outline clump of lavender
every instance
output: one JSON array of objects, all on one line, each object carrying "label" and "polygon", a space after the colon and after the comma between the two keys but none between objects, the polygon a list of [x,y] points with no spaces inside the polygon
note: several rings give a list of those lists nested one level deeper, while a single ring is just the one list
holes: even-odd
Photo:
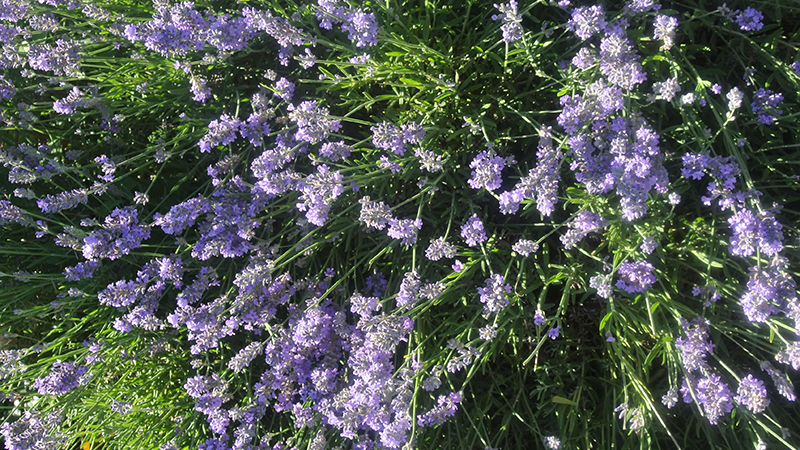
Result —
[{"label": "clump of lavender", "polygon": [[771,402],[767,397],[767,390],[762,381],[751,374],[741,380],[735,399],[736,403],[745,407],[752,412],[756,414],[763,412]]},{"label": "clump of lavender", "polygon": [[776,354],[775,358],[778,362],[789,365],[795,370],[800,370],[800,341],[796,341],[787,344],[786,348],[785,348],[777,354]]},{"label": "clump of lavender", "polygon": [[567,250],[571,249],[587,235],[591,232],[599,231],[609,223],[602,215],[588,211],[581,211],[572,218],[568,225],[569,228],[565,234],[560,237],[561,242]]},{"label": "clump of lavender", "polygon": [[643,293],[657,280],[653,272],[654,268],[649,262],[645,261],[631,262],[626,261],[621,264],[617,270],[619,278],[615,286],[630,294],[637,293]]},{"label": "clump of lavender", "polygon": [[400,156],[404,155],[406,151],[406,145],[421,143],[425,136],[425,132],[423,127],[415,122],[411,122],[400,127],[388,122],[383,122],[370,128],[373,133],[373,137],[372,141],[375,146],[382,149],[388,150]]},{"label": "clump of lavender", "polygon": [[77,42],[69,40],[58,39],[55,46],[47,44],[40,45],[36,44],[32,45],[28,51],[28,62],[31,68],[48,72],[52,72],[56,75],[79,77],[83,75],[80,70],[80,46]]},{"label": "clump of lavender", "polygon": [[755,31],[760,30],[763,26],[762,19],[763,21],[763,14],[759,11],[751,7],[748,7],[743,11],[738,10],[734,12],[736,22],[742,31]]},{"label": "clump of lavender", "polygon": [[785,258],[776,257],[765,267],[753,266],[750,271],[750,276],[746,286],[746,291],[740,301],[746,317],[752,322],[765,323],[771,315],[784,312],[797,323],[800,318],[800,314],[796,292],[796,283],[787,272],[788,262]]},{"label": "clump of lavender", "polygon": [[567,24],[567,28],[575,33],[581,40],[586,40],[590,38],[595,34],[604,30],[607,25],[604,16],[603,8],[599,5],[584,6],[573,9],[571,13],[571,17]]},{"label": "clump of lavender", "polygon": [[668,102],[672,100],[681,89],[678,81],[677,77],[673,77],[661,82],[657,82],[653,84],[653,89],[656,94],[661,95],[662,98]]},{"label": "clump of lavender", "polygon": [[6,450],[21,450],[55,448],[59,448],[66,445],[71,439],[68,435],[60,431],[59,427],[62,421],[61,412],[53,412],[45,416],[35,410],[27,410],[22,417],[13,422],[9,421],[0,425],[0,433],[4,438]]},{"label": "clump of lavender", "polygon": [[706,356],[712,353],[715,347],[708,334],[708,323],[700,318],[697,318],[692,321],[684,323],[683,327],[686,337],[681,336],[676,339],[676,347],[681,353],[684,368],[689,372],[697,370],[708,370],[709,366],[705,360]]},{"label": "clump of lavender", "polygon": [[783,100],[783,94],[779,93],[774,93],[770,90],[761,88],[754,95],[751,105],[752,112],[756,114],[760,123],[767,125],[772,125],[776,120],[777,116],[781,115],[783,111],[778,108]]},{"label": "clump of lavender", "polygon": [[712,373],[704,378],[699,380],[697,384],[697,395],[698,401],[702,406],[707,418],[712,425],[716,425],[722,416],[731,412],[733,408],[732,400],[733,396],[727,384],[723,381],[719,375]]},{"label": "clump of lavender", "polygon": [[502,275],[498,274],[494,274],[485,281],[485,286],[478,288],[478,292],[480,300],[483,305],[484,315],[487,316],[491,314],[496,313],[503,309],[509,302],[506,294],[510,293],[512,289],[510,285],[506,283]]},{"label": "clump of lavender", "polygon": [[491,148],[490,150],[481,152],[474,158],[469,167],[473,169],[468,183],[474,189],[479,189],[484,188],[489,191],[493,191],[499,188],[502,182],[501,172],[507,165],[512,163],[514,159],[510,159],[499,157]]},{"label": "clump of lavender", "polygon": [[512,246],[512,250],[517,253],[523,256],[523,257],[527,257],[534,253],[539,249],[539,245],[533,241],[525,239],[521,239]]},{"label": "clump of lavender", "polygon": [[42,395],[59,395],[67,393],[88,381],[85,376],[87,375],[88,367],[81,365],[77,365],[71,362],[66,362],[56,361],[52,366],[51,372],[44,377],[37,378],[32,386]]},{"label": "clump of lavender", "polygon": [[313,144],[319,143],[324,140],[333,132],[338,131],[341,127],[340,120],[329,117],[329,109],[317,106],[316,100],[311,101],[304,101],[297,106],[291,105],[288,108],[290,112],[288,117],[297,124],[298,128],[295,139]]},{"label": "clump of lavender", "polygon": [[222,114],[219,119],[214,120],[209,123],[208,132],[198,143],[201,152],[210,152],[211,149],[220,145],[227,145],[234,141],[241,126],[241,121],[226,114]]},{"label": "clump of lavender", "polygon": [[359,200],[361,206],[361,212],[359,218],[359,220],[365,223],[367,227],[378,230],[382,230],[388,226],[393,218],[390,207],[382,202],[371,201],[370,196],[366,196]]},{"label": "clump of lavender", "polygon": [[675,37],[675,32],[678,22],[676,17],[658,14],[654,20],[654,39],[664,41],[660,49],[666,51],[672,47]]},{"label": "clump of lavender", "polygon": [[502,14],[498,15],[492,15],[492,20],[495,21],[501,18],[502,22],[501,28],[503,35],[503,41],[508,44],[515,42],[521,39],[523,34],[523,30],[521,24],[521,17],[518,12],[518,4],[516,0],[510,0],[510,2],[492,5]]},{"label": "clump of lavender", "polygon": [[440,237],[431,241],[429,246],[425,252],[426,258],[432,261],[437,261],[443,258],[454,258],[456,255],[456,248],[454,245],[447,242],[444,237]]},{"label": "clump of lavender", "polygon": [[417,233],[422,227],[423,223],[421,219],[392,219],[388,223],[389,225],[389,229],[387,233],[391,238],[400,240],[402,245],[406,247],[410,247],[413,246],[417,239]]},{"label": "clump of lavender", "polygon": [[423,414],[418,415],[417,422],[419,426],[427,427],[431,427],[443,424],[450,417],[454,416],[462,399],[462,396],[460,392],[455,392],[445,396],[439,396],[437,399],[437,405],[429,411]]},{"label": "clump of lavender", "polygon": [[487,238],[482,221],[477,216],[477,214],[473,214],[461,228],[461,235],[464,239],[469,247],[474,247],[481,243],[485,242]]}]

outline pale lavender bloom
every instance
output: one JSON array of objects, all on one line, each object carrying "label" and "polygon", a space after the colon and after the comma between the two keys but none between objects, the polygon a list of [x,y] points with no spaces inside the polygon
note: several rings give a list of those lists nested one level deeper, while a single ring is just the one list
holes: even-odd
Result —
[{"label": "pale lavender bloom", "polygon": [[697,394],[698,402],[703,405],[704,412],[712,425],[716,425],[720,417],[731,412],[733,408],[732,399],[732,394],[727,384],[722,381],[718,374],[713,373],[704,378],[699,380],[697,384]]},{"label": "pale lavender bloom", "polygon": [[492,340],[497,337],[497,326],[489,324],[479,329],[479,337],[484,340],[488,341]]},{"label": "pale lavender bloom", "polygon": [[751,7],[748,7],[743,11],[738,10],[734,12],[736,22],[742,31],[749,31],[760,30],[763,26],[762,19],[763,21],[763,14],[759,11]]},{"label": "pale lavender bloom", "polygon": [[112,412],[114,412],[125,415],[129,414],[132,410],[132,406],[133,406],[131,402],[119,401],[115,399],[112,399],[112,404],[110,408]]},{"label": "pale lavender bloom", "polygon": [[720,84],[716,83],[711,87],[711,91],[715,94],[717,95],[721,94],[722,90],[722,88]]},{"label": "pale lavender bloom", "polygon": [[603,31],[606,27],[606,22],[604,18],[604,12],[602,6],[598,5],[588,7],[585,6],[576,8],[572,10],[571,17],[567,24],[567,28],[575,33],[581,40],[586,40],[590,38],[596,33]]},{"label": "pale lavender bloom", "polygon": [[521,26],[522,19],[518,12],[518,4],[516,0],[510,0],[510,2],[492,5],[502,14],[498,15],[492,15],[492,20],[495,21],[501,18],[502,22],[501,28],[503,35],[503,41],[508,44],[518,41],[523,37],[523,30]]},{"label": "pale lavender bloom", "polygon": [[289,112],[289,118],[297,124],[298,128],[295,139],[315,144],[324,140],[333,132],[338,131],[341,127],[340,120],[329,117],[329,109],[317,106],[317,102],[315,101],[305,101],[301,103],[296,107],[293,105],[288,106]]},{"label": "pale lavender bloom", "polygon": [[451,266],[452,270],[457,273],[461,272],[466,266],[460,260],[456,260]]},{"label": "pale lavender bloom", "polygon": [[562,446],[560,439],[554,436],[547,436],[543,438],[543,442],[545,446],[548,450],[559,450],[563,447]]},{"label": "pale lavender bloom", "polygon": [[317,167],[317,172],[310,175],[306,178],[301,189],[302,194],[297,205],[298,210],[304,211],[309,222],[320,227],[328,220],[328,214],[332,205],[336,198],[344,192],[342,184],[343,177],[340,172],[331,172],[327,166],[323,164]]},{"label": "pale lavender bloom", "polygon": [[192,99],[195,101],[203,103],[211,96],[211,90],[207,86],[207,82],[205,78],[199,77],[192,77],[190,80],[190,92],[193,94]]},{"label": "pale lavender bloom", "polygon": [[445,291],[447,286],[441,282],[425,283],[420,287],[419,292],[420,297],[430,300],[433,300],[441,296],[444,291]]},{"label": "pale lavender bloom", "polygon": [[85,261],[71,267],[66,267],[63,273],[67,281],[77,281],[81,279],[92,278],[95,271],[101,264],[97,261]]},{"label": "pale lavender bloom", "polygon": [[642,69],[640,58],[632,43],[627,37],[625,30],[618,25],[607,31],[600,44],[600,70],[607,77],[609,82],[626,90],[630,90],[647,79],[646,74]]},{"label": "pale lavender bloom", "polygon": [[626,261],[620,265],[617,272],[620,277],[615,286],[624,290],[630,294],[637,293],[643,293],[657,280],[653,272],[654,268],[648,261],[630,262]]},{"label": "pale lavender bloom", "polygon": [[442,156],[435,153],[436,152],[419,148],[414,151],[415,156],[419,159],[421,168],[429,172],[434,173],[441,171],[443,167],[444,160]]},{"label": "pale lavender bloom", "polygon": [[320,156],[326,157],[334,162],[344,160],[350,156],[352,149],[353,148],[342,141],[337,141],[335,142],[327,142],[322,145],[319,150]]},{"label": "pale lavender bloom", "polygon": [[597,294],[599,297],[607,299],[611,297],[612,291],[611,280],[612,282],[612,276],[609,274],[598,274],[590,278],[589,286],[597,290]]},{"label": "pale lavender bloom", "polygon": [[433,240],[425,252],[426,257],[432,261],[437,261],[443,258],[454,258],[456,255],[456,247],[452,244],[446,242],[444,237],[440,237]]},{"label": "pale lavender bloom", "polygon": [[752,412],[756,414],[763,412],[771,401],[767,397],[767,390],[762,381],[751,374],[741,380],[735,399],[736,403],[745,407]]},{"label": "pale lavender bloom", "polygon": [[378,34],[381,29],[378,25],[374,13],[368,13],[360,9],[352,9],[344,14],[341,27],[344,32],[348,33],[348,38],[355,43],[356,47],[370,47],[378,44]]},{"label": "pale lavender bloom", "polygon": [[551,340],[553,340],[557,339],[560,335],[561,326],[559,325],[557,326],[552,328],[547,332],[548,336]]},{"label": "pale lavender bloom", "polygon": [[401,283],[398,294],[396,295],[395,300],[398,307],[405,308],[412,308],[420,298],[420,289],[421,283],[419,274],[414,270],[404,274],[404,277]]},{"label": "pale lavender bloom", "polygon": [[524,239],[520,239],[519,241],[512,246],[512,250],[517,253],[525,257],[527,257],[535,252],[539,249],[539,245],[533,241]]},{"label": "pale lavender bloom", "polygon": [[485,242],[487,238],[482,221],[477,216],[477,214],[473,214],[461,228],[461,235],[465,240],[469,247],[474,247],[481,243]]},{"label": "pale lavender bloom", "polygon": [[678,392],[677,388],[671,388],[662,398],[662,403],[669,409],[673,408],[677,404],[678,400]]},{"label": "pale lavender bloom", "polygon": [[421,228],[423,224],[422,220],[418,219],[391,219],[389,222],[389,229],[387,233],[392,239],[400,239],[403,246],[410,247],[416,242],[418,232]]},{"label": "pale lavender bloom", "polygon": [[10,80],[5,79],[5,77],[0,74],[0,99],[10,99],[14,97],[16,93],[16,88]]},{"label": "pale lavender bloom", "polygon": [[481,302],[484,306],[484,315],[488,315],[498,312],[506,306],[509,302],[506,295],[512,291],[510,284],[505,283],[503,276],[499,274],[494,274],[485,280],[485,286],[477,289]]},{"label": "pale lavender bloom", "polygon": [[228,367],[235,373],[239,373],[248,367],[253,360],[263,352],[264,344],[260,342],[252,342],[242,349],[233,357],[228,361]]},{"label": "pale lavender bloom", "polygon": [[575,57],[573,57],[572,62],[573,65],[582,70],[586,70],[592,66],[597,62],[597,56],[592,50],[587,47],[582,47],[577,53]]},{"label": "pale lavender bloom", "polygon": [[75,208],[80,204],[86,204],[88,201],[88,190],[83,188],[59,193],[55,195],[51,195],[49,194],[44,198],[37,200],[37,205],[43,213],[54,213],[69,209]]},{"label": "pale lavender bloom", "polygon": [[655,28],[654,35],[654,39],[659,40],[663,40],[662,50],[669,50],[673,44],[675,36],[675,31],[678,23],[677,18],[660,14],[655,16],[654,23]]},{"label": "pale lavender bloom", "polygon": [[800,61],[794,61],[790,66],[790,68],[794,71],[796,75],[800,76]]},{"label": "pale lavender bloom", "polygon": [[499,188],[502,182],[501,172],[507,163],[506,159],[496,155],[491,148],[488,152],[484,151],[478,154],[471,162],[469,167],[473,169],[468,184],[474,189],[479,189],[484,188],[490,191],[493,191]]},{"label": "pale lavender bloom", "polygon": [[774,216],[767,212],[756,216],[749,209],[739,209],[728,221],[733,233],[729,248],[731,253],[741,256],[749,256],[753,254],[757,246],[765,255],[772,256],[783,250],[783,240],[782,225],[775,220]]},{"label": "pale lavender bloom", "polygon": [[777,116],[782,114],[782,110],[778,109],[783,100],[783,94],[779,93],[774,93],[770,90],[761,88],[755,94],[751,106],[752,112],[756,113],[759,121],[760,122],[766,125],[770,125],[774,123]]},{"label": "pale lavender bloom", "polygon": [[726,95],[728,102],[728,108],[730,112],[732,112],[737,109],[742,105],[743,98],[743,94],[737,87],[733,87]]},{"label": "pale lavender bloom", "polygon": [[766,371],[771,377],[776,388],[780,394],[788,400],[792,402],[796,400],[796,395],[794,392],[794,386],[787,374],[778,370],[767,361],[763,361],[760,366],[762,370]]},{"label": "pale lavender bloom", "polygon": [[429,411],[423,414],[417,415],[417,422],[419,426],[426,427],[431,427],[443,424],[450,417],[454,416],[462,399],[462,396],[460,392],[456,393],[455,392],[445,396],[439,396],[437,400],[437,405]]},{"label": "pale lavender bloom", "polygon": [[565,234],[560,237],[562,243],[567,250],[571,249],[587,235],[591,232],[599,231],[609,223],[602,215],[586,211],[582,211],[575,215],[568,225],[569,229]]},{"label": "pale lavender bloom", "polygon": [[785,258],[776,257],[769,265],[764,267],[755,266],[750,269],[750,277],[747,283],[747,290],[740,300],[745,316],[752,322],[766,323],[771,315],[776,314],[786,307],[787,311],[791,305],[797,301],[796,290],[796,284],[792,278],[787,272],[788,262]]},{"label": "pale lavender bloom", "polygon": [[359,200],[361,206],[361,211],[359,220],[365,223],[368,228],[373,228],[377,230],[383,230],[393,219],[391,212],[391,208],[383,202],[373,202],[368,195]]},{"label": "pale lavender bloom", "polygon": [[88,370],[86,366],[81,365],[79,366],[69,362],[56,361],[53,365],[50,373],[44,377],[38,378],[34,381],[33,386],[41,395],[61,395],[67,393],[88,381],[85,377]]},{"label": "pale lavender bloom", "polygon": [[800,370],[800,341],[795,341],[787,344],[786,348],[777,354],[776,354],[775,358],[778,362],[786,364],[791,365],[794,370]]},{"label": "pale lavender bloom", "polygon": [[275,90],[274,95],[279,97],[288,102],[292,100],[295,88],[294,84],[285,78],[281,77],[282,78],[278,79],[275,85]]},{"label": "pale lavender bloom", "polygon": [[642,252],[648,255],[652,253],[658,246],[657,241],[653,237],[649,236],[644,239],[640,245],[640,248]]},{"label": "pale lavender bloom", "polygon": [[706,356],[712,353],[715,347],[708,334],[708,324],[700,318],[696,318],[692,322],[686,323],[683,326],[686,337],[680,336],[676,339],[676,347],[681,352],[683,365],[686,370],[690,372],[698,369],[707,370],[709,366],[705,360]]},{"label": "pale lavender bloom", "polygon": [[[6,450],[30,450],[62,448],[71,440],[69,436],[60,432],[59,427],[62,420],[60,411],[52,413],[45,417],[35,410],[26,410],[24,415],[15,421],[8,421],[0,425],[0,433],[4,438]],[[0,12],[4,5],[0,2]]]},{"label": "pale lavender bloom", "polygon": [[653,84],[653,88],[655,93],[661,95],[662,98],[668,102],[672,100],[675,96],[681,89],[677,77],[673,77],[662,82],[657,82]]},{"label": "pale lavender bloom", "polygon": [[543,313],[540,309],[537,309],[534,315],[533,321],[536,326],[541,326],[545,324],[546,320]]},{"label": "pale lavender bloom", "polygon": [[211,121],[209,124],[207,133],[198,143],[201,152],[210,152],[211,149],[220,145],[227,145],[234,141],[241,126],[241,121],[226,114],[222,114],[219,119]]}]

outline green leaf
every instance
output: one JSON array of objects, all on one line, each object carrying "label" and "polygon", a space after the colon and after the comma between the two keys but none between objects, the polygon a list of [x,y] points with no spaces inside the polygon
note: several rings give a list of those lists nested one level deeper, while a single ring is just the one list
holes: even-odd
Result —
[{"label": "green leaf", "polygon": [[552,399],[553,403],[562,404],[573,406],[579,406],[578,403],[566,398],[558,396],[554,396]]}]

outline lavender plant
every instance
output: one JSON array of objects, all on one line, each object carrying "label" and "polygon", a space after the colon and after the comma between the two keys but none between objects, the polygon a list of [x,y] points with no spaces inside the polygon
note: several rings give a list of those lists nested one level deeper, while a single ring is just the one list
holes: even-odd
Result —
[{"label": "lavender plant", "polygon": [[178,450],[490,448],[588,449],[593,448],[795,448],[798,429],[794,385],[800,365],[800,302],[797,297],[797,94],[800,90],[800,9],[790,3],[711,5],[701,2],[630,0],[593,4],[564,1],[355,2],[349,0],[228,2],[0,0],[1,199],[0,293],[0,435],[6,450],[100,448]]}]

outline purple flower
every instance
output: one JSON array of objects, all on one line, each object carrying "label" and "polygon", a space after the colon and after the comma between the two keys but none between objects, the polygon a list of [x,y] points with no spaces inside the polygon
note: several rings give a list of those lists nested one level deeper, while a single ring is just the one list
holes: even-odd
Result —
[{"label": "purple flower", "polygon": [[314,225],[321,226],[327,221],[329,212],[332,205],[336,198],[344,192],[342,184],[343,176],[338,172],[331,172],[327,166],[323,164],[317,167],[317,172],[308,176],[305,180],[301,189],[302,194],[297,205],[298,210],[305,211],[307,220]]},{"label": "purple flower", "polygon": [[465,240],[469,247],[474,247],[481,243],[485,242],[487,239],[483,224],[476,214],[473,214],[461,228],[461,235]]},{"label": "purple flower", "polygon": [[368,195],[359,200],[361,206],[361,214],[360,212],[359,220],[365,223],[368,228],[372,228],[378,230],[383,230],[393,219],[391,212],[391,208],[383,202],[373,202]]},{"label": "purple flower", "polygon": [[348,34],[348,38],[357,45],[355,47],[368,47],[377,45],[379,39],[377,39],[380,28],[377,23],[374,13],[368,13],[360,9],[353,9],[344,14],[343,18],[343,22],[341,26],[342,30]]},{"label": "purple flower", "polygon": [[320,156],[326,157],[334,162],[344,160],[350,156],[352,149],[353,148],[342,141],[337,141],[335,142],[327,142],[322,145],[319,150]]},{"label": "purple flower", "polygon": [[619,278],[615,286],[624,290],[630,294],[637,293],[643,293],[657,280],[653,273],[654,267],[647,261],[632,262],[625,261],[619,267],[617,271]]},{"label": "purple flower", "polygon": [[450,417],[454,416],[462,399],[461,392],[455,393],[455,392],[448,395],[439,396],[437,399],[437,405],[429,411],[423,414],[417,415],[417,422],[419,426],[426,427],[431,427],[443,424]]},{"label": "purple flower", "polygon": [[404,137],[401,129],[398,127],[388,122],[382,122],[370,128],[373,134],[372,142],[376,147],[387,150],[399,155],[403,155],[406,150]]},{"label": "purple flower", "polygon": [[227,145],[235,140],[241,125],[241,121],[226,114],[222,114],[219,119],[211,121],[208,127],[209,129],[207,133],[198,143],[201,152],[209,152],[213,148],[220,145]]},{"label": "purple flower", "polygon": [[536,326],[541,326],[545,324],[546,320],[543,313],[540,309],[537,309],[534,315],[533,321]]},{"label": "purple flower", "polygon": [[534,253],[539,249],[539,245],[533,241],[524,239],[521,239],[513,245],[512,248],[513,251],[523,256],[523,257],[527,257]]},{"label": "purple flower", "polygon": [[609,274],[598,274],[590,278],[589,286],[597,290],[597,294],[599,297],[607,299],[611,297],[612,291],[611,280],[612,282],[612,276]]},{"label": "purple flower", "polygon": [[728,102],[728,109],[731,113],[740,107],[742,103],[744,95],[737,87],[733,87],[726,95]]},{"label": "purple flower", "polygon": [[292,100],[295,88],[294,84],[285,78],[281,77],[283,78],[278,79],[275,85],[275,91],[274,95],[279,97],[284,100],[288,102]]},{"label": "purple flower", "polygon": [[543,438],[543,442],[545,446],[548,450],[561,450],[562,446],[560,439],[555,436],[547,436]]},{"label": "purple flower", "polygon": [[570,19],[567,24],[567,28],[575,33],[581,40],[586,40],[590,38],[596,33],[603,31],[606,27],[606,22],[604,18],[604,12],[602,6],[598,5],[588,7],[585,6],[576,8],[572,10]]},{"label": "purple flower", "polygon": [[759,121],[760,122],[766,125],[770,125],[774,123],[777,116],[782,114],[782,110],[778,109],[783,100],[783,94],[779,93],[774,93],[770,90],[761,88],[755,94],[751,106],[752,112],[756,113]]},{"label": "purple flower", "polygon": [[478,292],[481,302],[484,306],[483,314],[487,316],[493,313],[497,313],[506,306],[509,302],[506,294],[510,293],[512,289],[510,284],[506,284],[502,275],[498,274],[494,274],[486,279],[484,287],[478,288]]},{"label": "purple flower", "polygon": [[657,241],[653,237],[649,236],[644,239],[640,245],[640,248],[642,252],[648,255],[652,253],[658,246]]},{"label": "purple flower", "polygon": [[389,222],[389,229],[387,233],[392,239],[400,239],[403,246],[410,247],[416,242],[418,232],[421,228],[423,224],[422,220],[418,219],[391,219]]},{"label": "purple flower", "polygon": [[130,206],[123,208],[117,208],[105,218],[102,228],[94,231],[83,239],[83,256],[88,260],[107,258],[113,260],[127,254],[132,250],[140,247],[143,240],[150,237],[150,227],[140,226],[138,218],[138,211]]},{"label": "purple flower", "polygon": [[738,10],[734,12],[736,22],[742,31],[749,31],[760,30],[763,26],[762,19],[763,21],[763,14],[759,11],[751,7],[748,7],[743,11]]},{"label": "purple flower", "polygon": [[767,361],[762,361],[760,367],[770,375],[776,388],[780,394],[788,400],[792,402],[796,400],[796,395],[794,392],[794,387],[792,382],[787,374],[778,370]]},{"label": "purple flower", "polygon": [[602,215],[588,211],[581,211],[572,218],[568,225],[569,229],[565,234],[560,237],[562,243],[567,250],[571,249],[587,235],[591,232],[597,231],[606,226],[608,222]]},{"label": "purple flower", "polygon": [[767,390],[762,381],[750,374],[740,382],[736,397],[734,399],[737,404],[744,406],[753,413],[757,414],[763,412],[771,401],[767,397]]},{"label": "purple flower", "polygon": [[502,14],[500,16],[496,15],[492,15],[492,20],[496,22],[497,18],[502,20],[501,28],[503,35],[503,41],[508,44],[515,42],[521,39],[523,35],[523,30],[521,26],[522,19],[518,12],[518,4],[516,0],[510,0],[510,2],[492,5]]},{"label": "purple flower", "polygon": [[51,195],[49,194],[44,198],[37,200],[37,205],[44,213],[54,213],[69,209],[75,208],[80,204],[86,204],[88,201],[88,189],[74,189],[73,191],[61,192],[55,195]]},{"label": "purple flower", "polygon": [[757,246],[765,255],[772,256],[781,251],[783,238],[782,227],[771,214],[765,213],[757,218],[749,209],[740,209],[728,220],[733,234],[729,248],[731,253],[741,256],[749,256],[753,254]]},{"label": "purple flower", "polygon": [[715,347],[708,334],[708,326],[706,322],[699,318],[695,318],[692,322],[686,323],[683,326],[686,337],[681,336],[676,339],[676,347],[681,352],[684,368],[689,372],[700,369],[705,370],[709,367],[705,360],[706,356],[712,353]]},{"label": "purple flower", "polygon": [[65,268],[64,273],[65,278],[69,281],[77,281],[81,279],[90,278],[94,275],[94,271],[101,265],[98,261],[85,261],[74,266]]},{"label": "purple flower", "polygon": [[784,310],[790,310],[790,305],[797,303],[796,284],[786,270],[789,264],[785,258],[776,257],[768,266],[764,267],[755,266],[750,269],[750,278],[747,283],[747,290],[740,300],[745,316],[752,322],[765,323],[770,316]]},{"label": "purple flower", "polygon": [[16,89],[12,82],[4,77],[5,76],[0,75],[0,99],[9,99],[13,98],[16,93]]},{"label": "purple flower", "polygon": [[55,46],[47,44],[41,45],[35,44],[31,45],[28,54],[28,61],[32,69],[52,72],[56,75],[67,76],[81,76],[80,67],[80,46],[77,42],[69,40],[58,39]]},{"label": "purple flower", "polygon": [[[0,432],[4,439],[6,450],[26,450],[60,448],[66,445],[70,439],[67,435],[60,433],[59,426],[62,421],[61,412],[54,412],[45,417],[34,409],[25,411],[24,415],[15,421],[8,421],[0,425]],[[4,16],[2,9],[4,5],[0,2],[0,17]]]},{"label": "purple flower", "polygon": [[444,237],[440,237],[433,240],[425,252],[425,256],[432,261],[437,261],[443,258],[454,258],[456,255],[456,247],[452,244],[446,242]]},{"label": "purple flower", "polygon": [[778,362],[786,364],[791,365],[794,370],[800,370],[800,341],[796,341],[787,344],[786,348],[777,354],[776,354],[775,358]]},{"label": "purple flower", "polygon": [[673,44],[675,36],[675,31],[678,23],[677,18],[660,14],[655,16],[654,23],[655,30],[654,33],[654,39],[659,40],[663,40],[664,42],[661,48],[663,50],[669,50]]},{"label": "purple flower", "polygon": [[669,102],[674,98],[677,93],[681,90],[677,77],[673,77],[666,80],[662,82],[657,82],[653,84],[653,88],[655,93],[659,95],[665,100]]},{"label": "purple flower", "polygon": [[552,328],[547,332],[548,336],[551,340],[555,340],[559,337],[560,333],[561,326],[559,325],[557,326]]},{"label": "purple flower", "polygon": [[324,140],[333,132],[338,131],[341,127],[340,121],[329,117],[329,109],[322,107],[318,107],[316,100],[312,101],[304,101],[297,106],[291,105],[288,108],[290,112],[288,117],[297,124],[298,128],[295,139],[315,144]]},{"label": "purple flower", "polygon": [[421,283],[419,274],[416,271],[406,272],[400,286],[399,291],[395,299],[397,306],[403,308],[412,308],[420,298],[420,292],[419,292]]},{"label": "purple flower", "polygon": [[703,405],[704,412],[709,421],[712,425],[716,425],[720,417],[731,412],[733,408],[732,399],[732,394],[728,386],[721,379],[718,374],[712,373],[707,377],[699,380],[697,384],[697,394],[698,402]]},{"label": "purple flower", "polygon": [[73,363],[67,362],[56,361],[53,365],[50,373],[46,377],[37,378],[34,382],[33,387],[42,395],[59,395],[67,393],[88,381],[85,377],[88,369],[84,365],[77,366]]},{"label": "purple flower", "polygon": [[646,80],[646,74],[642,69],[639,56],[636,52],[632,43],[627,37],[623,28],[618,25],[606,31],[606,36],[600,41],[600,70],[607,78],[610,83],[624,89],[629,90]]},{"label": "purple flower", "polygon": [[485,188],[491,192],[499,188],[502,182],[501,172],[507,163],[506,159],[496,155],[491,148],[488,152],[484,151],[478,154],[472,161],[469,167],[473,169],[471,177],[468,181],[469,185],[474,189],[478,189]]},{"label": "purple flower", "polygon": [[211,89],[207,85],[207,80],[201,77],[192,77],[190,80],[190,92],[193,94],[192,99],[195,101],[203,103],[211,96]]}]

